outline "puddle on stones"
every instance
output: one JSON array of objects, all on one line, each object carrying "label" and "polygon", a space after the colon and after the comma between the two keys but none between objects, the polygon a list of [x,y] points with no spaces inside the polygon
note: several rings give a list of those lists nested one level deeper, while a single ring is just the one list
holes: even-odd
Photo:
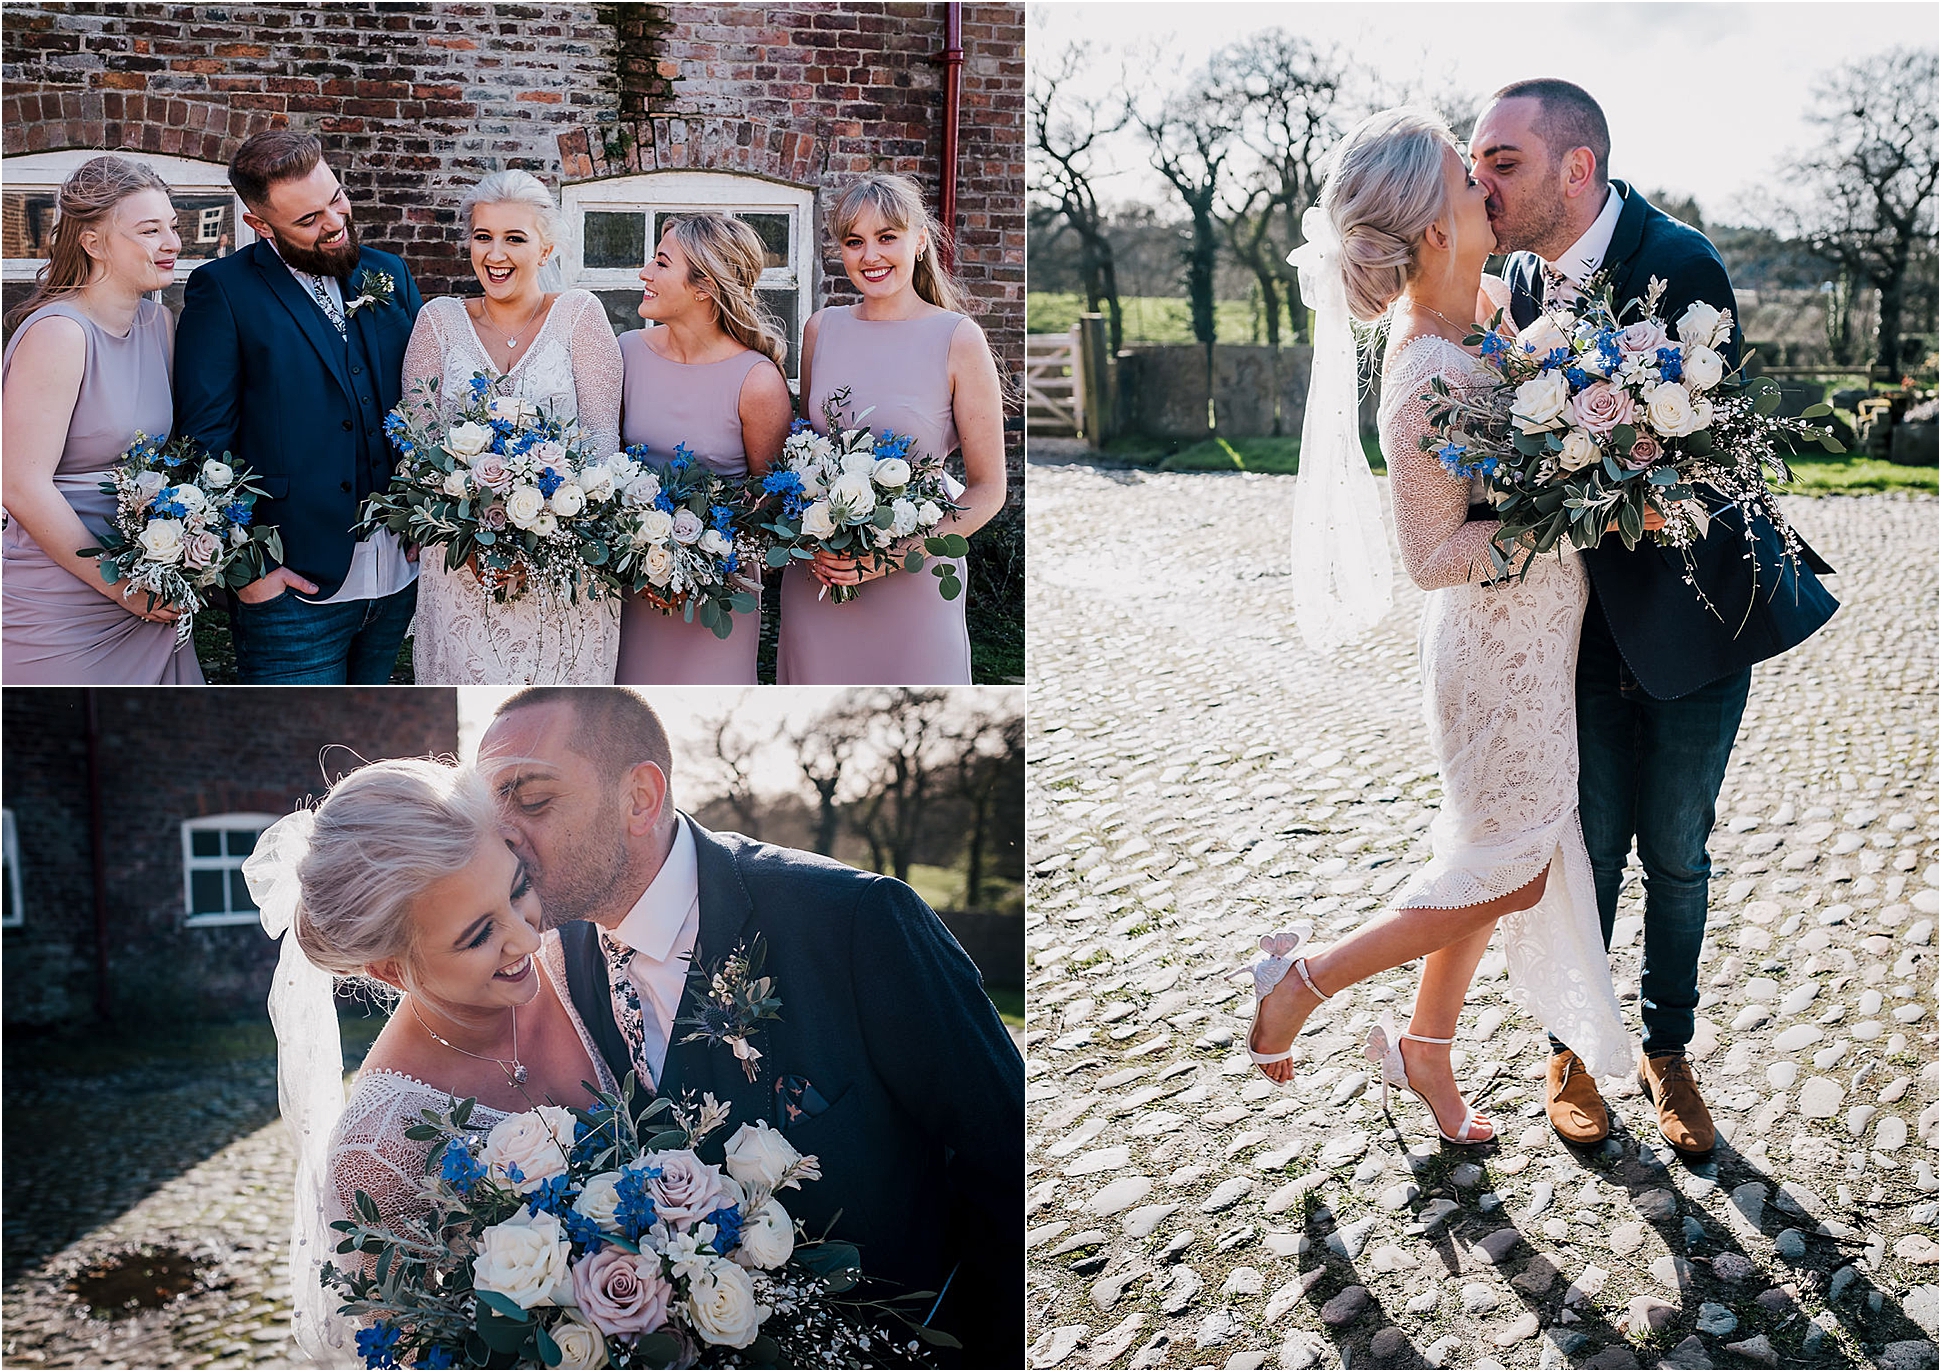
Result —
[{"label": "puddle on stones", "polygon": [[187,1254],[171,1247],[145,1247],[139,1250],[110,1254],[89,1264],[71,1277],[64,1287],[97,1317],[112,1318],[147,1309],[159,1309],[196,1287],[201,1281],[200,1264]]}]

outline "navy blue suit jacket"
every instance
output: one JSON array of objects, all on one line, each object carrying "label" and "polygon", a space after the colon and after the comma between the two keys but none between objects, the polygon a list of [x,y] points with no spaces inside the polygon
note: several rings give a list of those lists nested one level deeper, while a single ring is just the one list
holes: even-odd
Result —
[{"label": "navy blue suit jacket", "polygon": [[[1615,537],[1582,554],[1593,592],[1587,616],[1601,614],[1628,667],[1644,691],[1659,699],[1675,698],[1797,645],[1827,622],[1838,605],[1816,576],[1834,570],[1808,547],[1797,569],[1781,558],[1779,534],[1762,520],[1755,525],[1757,574],[1745,555],[1744,522],[1735,509],[1727,509],[1693,550],[1698,584],[1718,613],[1708,611],[1685,581],[1683,556],[1646,540],[1630,551]],[[1734,335],[1725,351],[1729,366],[1737,366],[1741,345],[1736,302],[1723,261],[1704,235],[1652,207],[1640,193],[1617,181],[1612,183],[1625,200],[1602,266],[1612,273],[1613,297],[1619,307],[1644,294],[1653,276],[1668,284],[1656,313],[1673,325],[1694,300],[1734,312]],[[1536,318],[1543,288],[1540,260],[1530,252],[1510,256],[1506,273],[1512,292],[1512,316],[1521,328]]]},{"label": "navy blue suit jacket", "polygon": [[[391,464],[379,424],[400,398],[402,361],[422,298],[402,258],[363,246],[351,282],[366,268],[390,274],[397,286],[391,302],[358,309],[349,319],[349,346],[268,243],[260,241],[196,270],[189,279],[176,335],[174,386],[176,434],[195,438],[213,454],[228,452],[255,471],[267,496],[255,506],[257,522],[275,524],[281,530],[285,565],[316,583],[325,598],[338,589],[350,565],[359,510],[373,457],[380,456],[375,487],[382,488]],[[366,457],[366,476],[359,480],[360,446]]]},{"label": "navy blue suit jacket", "polygon": [[[752,1043],[762,1054],[752,1083],[729,1049],[704,1040],[682,1044],[689,1028],[676,1027],[658,1088],[664,1095],[710,1092],[733,1107],[731,1126],[702,1145],[704,1158],[716,1163],[735,1126],[761,1118],[782,1129],[801,1152],[818,1155],[823,1177],[783,1196],[784,1204],[809,1232],[856,1243],[865,1273],[909,1291],[949,1288],[934,1323],[964,1342],[964,1367],[1023,1366],[1024,1063],[983,989],[977,969],[933,912],[908,885],[814,855],[704,829],[690,819],[697,852],[700,930],[678,1018],[696,1013],[708,970],[759,935],[767,949],[763,974],[774,978],[781,1020],[762,1021]],[[592,947],[591,925],[565,925],[569,989],[596,1040],[613,1028],[602,958],[574,956],[574,932]]]}]

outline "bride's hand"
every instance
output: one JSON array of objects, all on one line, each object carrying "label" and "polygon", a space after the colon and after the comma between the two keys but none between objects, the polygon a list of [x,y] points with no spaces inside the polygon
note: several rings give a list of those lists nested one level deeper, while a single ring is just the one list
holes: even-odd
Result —
[{"label": "bride's hand", "polygon": [[[1655,507],[1647,505],[1643,517],[1643,530],[1648,533],[1657,531],[1665,527],[1665,520]],[[1606,533],[1619,532],[1619,521],[1614,517],[1606,528]]]}]

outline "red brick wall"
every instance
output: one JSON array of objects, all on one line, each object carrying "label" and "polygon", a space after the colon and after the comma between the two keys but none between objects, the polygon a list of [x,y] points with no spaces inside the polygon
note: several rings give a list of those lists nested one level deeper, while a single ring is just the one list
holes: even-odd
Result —
[{"label": "red brick wall", "polygon": [[[100,735],[99,764],[106,813],[110,988],[119,1014],[220,1014],[263,1009],[276,948],[256,926],[184,928],[180,822],[229,812],[285,813],[300,798],[323,791],[320,750],[337,743],[366,759],[451,753],[457,746],[456,692],[427,688],[321,688],[129,689],[96,691]],[[23,924],[4,933],[4,1012],[8,1025],[84,1019],[92,1015],[96,978],[83,690],[14,688],[0,696],[0,797],[15,816],[23,883]],[[335,748],[324,759],[335,776],[357,763],[350,753]]]}]

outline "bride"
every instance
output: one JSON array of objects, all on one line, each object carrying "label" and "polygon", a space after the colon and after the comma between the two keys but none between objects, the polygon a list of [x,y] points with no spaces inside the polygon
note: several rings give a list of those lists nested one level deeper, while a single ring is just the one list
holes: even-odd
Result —
[{"label": "bride", "polygon": [[1303,295],[1317,310],[1316,353],[1296,496],[1295,573],[1298,624],[1311,643],[1327,650],[1376,621],[1386,608],[1386,549],[1376,493],[1356,435],[1353,343],[1347,318],[1389,321],[1379,426],[1405,568],[1428,594],[1419,641],[1427,723],[1445,794],[1431,833],[1433,859],[1392,896],[1390,908],[1327,949],[1298,957],[1306,929],[1263,938],[1249,1055],[1274,1082],[1292,1078],[1293,1041],[1316,1006],[1367,977],[1421,957],[1422,977],[1407,1032],[1398,1034],[1387,1016],[1371,1032],[1366,1054],[1381,1067],[1383,1085],[1410,1089],[1429,1107],[1441,1138],[1466,1145],[1494,1138],[1495,1126],[1462,1098],[1448,1052],[1474,970],[1501,920],[1514,1001],[1575,1048],[1594,1075],[1625,1073],[1636,1063],[1608,970],[1578,808],[1574,674],[1587,583],[1574,549],[1529,565],[1526,579],[1492,581],[1491,538],[1499,529],[1473,476],[1449,471],[1420,442],[1430,431],[1423,397],[1436,377],[1454,389],[1491,379],[1463,340],[1509,298],[1505,283],[1481,271],[1495,244],[1484,200],[1447,127],[1432,114],[1397,108],[1364,120],[1336,150],[1319,205],[1303,219],[1308,244],[1295,254]]},{"label": "bride", "polygon": [[[530,878],[504,841],[498,804],[485,782],[471,770],[422,759],[373,762],[340,779],[315,811],[299,810],[270,827],[243,868],[269,934],[284,940],[269,1004],[279,1043],[279,1104],[300,1145],[291,1267],[294,1336],[317,1362],[339,1366],[354,1358],[352,1325],[318,1279],[339,1238],[330,1222],[348,1217],[359,1190],[371,1196],[385,1225],[402,1234],[423,1229],[430,1205],[420,1197],[430,1146],[405,1136],[427,1107],[442,1114],[452,1098],[477,1098],[471,1122],[481,1134],[509,1115],[543,1105],[591,1105],[584,1082],[611,1093],[617,1086],[567,997],[559,936],[539,933],[540,911]],[[399,999],[345,1100],[333,989],[336,978],[374,980]]]},{"label": "bride", "polygon": [[[476,298],[443,297],[427,302],[417,318],[403,364],[403,392],[409,405],[423,379],[437,378],[437,404],[447,408],[466,395],[474,375],[485,374],[497,395],[521,397],[581,427],[590,458],[601,458],[617,452],[624,369],[619,345],[597,298],[585,290],[549,292],[544,282],[560,231],[561,215],[545,187],[526,171],[502,171],[487,177],[464,196],[459,211],[468,228],[471,262],[484,294]],[[423,555],[413,653],[416,682],[450,684],[610,684],[614,679],[619,643],[619,601],[612,594],[593,600],[583,584],[575,597],[537,582],[506,603],[496,603],[469,565],[447,571],[444,548],[427,548]]]}]

